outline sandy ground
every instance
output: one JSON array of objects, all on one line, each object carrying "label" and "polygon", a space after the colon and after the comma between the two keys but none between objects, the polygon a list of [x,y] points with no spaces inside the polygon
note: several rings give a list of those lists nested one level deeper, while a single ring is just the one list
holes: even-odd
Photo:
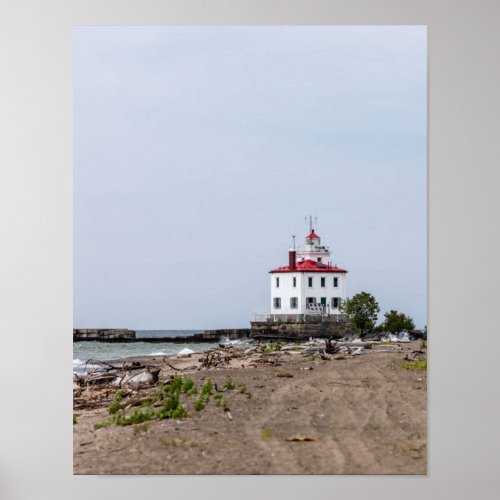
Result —
[{"label": "sandy ground", "polygon": [[[237,389],[224,392],[229,412],[216,405],[213,396],[204,410],[198,412],[193,408],[195,398],[185,400],[191,417],[183,419],[154,421],[123,427],[111,426],[94,431],[94,425],[107,418],[113,392],[105,406],[88,409],[75,407],[77,422],[74,426],[74,474],[427,474],[427,449],[426,372],[401,369],[405,357],[420,349],[420,342],[402,344],[376,345],[364,354],[343,359],[313,359],[303,354],[288,354],[278,355],[280,365],[253,366],[256,360],[233,360],[230,367],[198,371],[194,369],[181,373],[198,382],[210,378],[221,388],[230,375]],[[160,383],[176,372],[157,358],[149,361],[162,367]],[[199,353],[188,359],[169,361],[177,367],[198,365]],[[251,395],[251,399],[238,391],[243,385]],[[311,441],[289,441],[291,437]]]}]

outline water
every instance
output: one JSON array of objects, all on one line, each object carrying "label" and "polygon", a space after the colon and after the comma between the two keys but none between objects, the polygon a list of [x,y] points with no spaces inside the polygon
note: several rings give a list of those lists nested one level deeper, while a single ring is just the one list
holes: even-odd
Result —
[{"label": "water", "polygon": [[[101,361],[118,360],[132,356],[154,355],[152,356],[175,355],[186,348],[196,352],[203,351],[219,345],[219,342],[215,343],[192,343],[186,344],[133,342],[135,343],[105,343],[89,341],[85,342],[73,342],[73,372],[77,374],[81,375],[95,371],[101,371],[102,365],[97,364],[87,363],[88,360],[97,360]],[[168,337],[187,336],[203,332],[199,330],[145,330],[141,331],[136,331],[136,338]],[[243,340],[230,340],[227,338],[222,338],[220,342],[227,346],[232,345],[244,345],[253,341],[247,339]]]},{"label": "water", "polygon": [[[106,343],[87,341],[85,342],[73,342],[73,352],[74,366],[85,362],[90,359],[103,360],[110,360],[119,359],[131,356],[156,355],[160,356],[165,355],[177,354],[183,349],[187,347],[196,352],[209,349],[219,344],[217,343],[176,344],[174,343],[147,343],[143,342],[125,343]],[[143,331],[136,331],[136,338],[166,337],[187,336],[202,332],[199,330],[145,330]]]}]

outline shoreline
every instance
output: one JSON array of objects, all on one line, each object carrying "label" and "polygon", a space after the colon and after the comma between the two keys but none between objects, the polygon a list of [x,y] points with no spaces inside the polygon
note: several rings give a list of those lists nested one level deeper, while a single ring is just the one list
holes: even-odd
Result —
[{"label": "shoreline", "polygon": [[[158,370],[158,381],[146,388],[125,389],[124,412],[130,414],[136,407],[134,401],[147,397],[153,387],[162,387],[176,376],[190,378],[199,387],[209,379],[216,385],[209,402],[202,411],[195,410],[195,397],[183,397],[188,418],[171,418],[124,426],[112,425],[99,429],[93,427],[109,417],[108,410],[119,388],[106,384],[84,389],[74,399],[74,474],[425,474],[427,465],[426,446],[426,371],[401,368],[413,359],[426,360],[426,346],[420,341],[400,343],[374,342],[370,344],[351,342],[350,350],[327,355],[318,342],[282,351],[263,352],[264,346],[256,344],[197,352],[188,356],[133,356],[119,362],[146,364],[151,371]],[[222,390],[230,377],[235,387],[231,390]],[[227,406],[223,408],[216,403],[222,396]],[[203,365],[211,355],[213,364]]]}]

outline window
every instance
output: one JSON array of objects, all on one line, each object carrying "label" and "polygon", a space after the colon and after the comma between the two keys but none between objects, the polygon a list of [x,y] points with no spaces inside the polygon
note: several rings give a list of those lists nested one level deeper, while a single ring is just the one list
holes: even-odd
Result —
[{"label": "window", "polygon": [[335,277],[333,279],[333,285],[334,287],[338,287],[338,279],[339,278]]},{"label": "window", "polygon": [[276,277],[276,287],[279,287],[279,277]]},{"label": "window", "polygon": [[296,297],[291,297],[290,300],[290,308],[293,309],[297,309],[298,307],[298,298]]},{"label": "window", "polygon": [[306,300],[306,308],[310,309],[315,303],[316,305],[316,298],[314,297],[307,297]]},{"label": "window", "polygon": [[320,257],[318,257],[317,261],[321,263],[322,262],[322,258]]},{"label": "window", "polygon": [[326,285],[326,279],[325,277],[321,277],[321,287],[325,287]]},{"label": "window", "polygon": [[293,277],[293,287],[296,287],[296,282],[297,278],[295,277]]},{"label": "window", "polygon": [[313,279],[314,278],[310,277],[308,279],[308,285],[309,287],[313,287]]},{"label": "window", "polygon": [[333,297],[332,300],[332,308],[336,309],[340,306],[341,300],[341,298],[337,297]]},{"label": "window", "polygon": [[274,309],[281,309],[281,298],[279,297],[274,297],[273,301],[273,305]]},{"label": "window", "polygon": [[326,306],[327,304],[327,298],[325,297],[321,297],[320,301],[322,306]]}]

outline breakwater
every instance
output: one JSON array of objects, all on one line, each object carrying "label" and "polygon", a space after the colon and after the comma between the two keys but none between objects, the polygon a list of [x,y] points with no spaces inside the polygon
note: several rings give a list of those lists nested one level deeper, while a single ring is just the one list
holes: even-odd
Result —
[{"label": "breakwater", "polygon": [[156,337],[137,337],[135,330],[121,329],[73,329],[73,342],[90,341],[108,343],[132,343],[136,342],[153,343],[173,343],[177,344],[190,343],[212,343],[217,342],[222,338],[226,338],[233,340],[249,338],[250,334],[250,329],[227,329],[207,330],[203,332],[180,336]]}]

